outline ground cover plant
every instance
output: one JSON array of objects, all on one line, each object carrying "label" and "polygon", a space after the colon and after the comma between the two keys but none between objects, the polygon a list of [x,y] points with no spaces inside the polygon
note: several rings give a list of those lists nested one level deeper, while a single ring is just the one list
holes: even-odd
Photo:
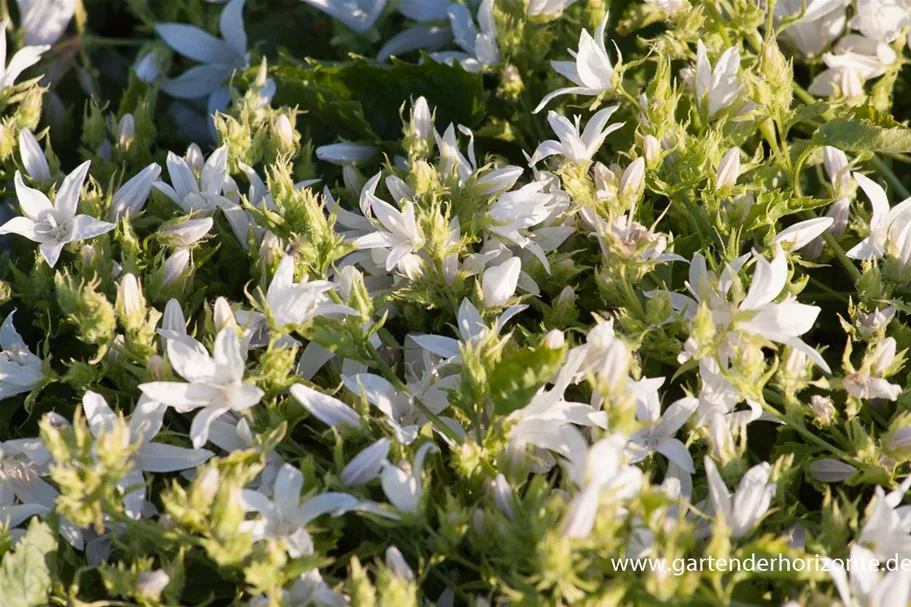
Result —
[{"label": "ground cover plant", "polygon": [[891,0],[3,0],[0,4],[0,584],[2,607],[600,605],[903,607],[911,597],[911,396],[905,358],[911,342],[911,131],[908,127],[911,2]]}]

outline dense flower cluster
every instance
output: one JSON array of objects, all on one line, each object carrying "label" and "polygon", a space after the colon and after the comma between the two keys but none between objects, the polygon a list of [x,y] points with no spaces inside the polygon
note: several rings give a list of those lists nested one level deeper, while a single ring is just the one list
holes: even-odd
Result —
[{"label": "dense flower cluster", "polygon": [[[903,607],[911,602],[911,395],[905,360],[911,341],[911,135],[903,69],[911,40],[911,4],[903,0],[579,0],[128,0],[19,0],[0,5],[0,177],[5,185],[0,223],[0,604],[291,607],[462,605],[825,605]],[[705,564],[773,557],[787,569],[719,569]]]}]

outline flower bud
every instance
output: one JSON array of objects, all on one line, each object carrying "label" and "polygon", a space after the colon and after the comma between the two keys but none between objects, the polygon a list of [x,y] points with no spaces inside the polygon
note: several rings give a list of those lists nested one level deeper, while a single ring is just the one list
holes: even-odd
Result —
[{"label": "flower bud", "polygon": [[0,123],[0,161],[5,160],[13,154],[16,139],[13,129],[5,124]]},{"label": "flower bud", "polygon": [[563,332],[556,329],[553,329],[546,334],[543,341],[545,347],[552,350],[556,350],[561,348],[565,345],[565,340]]},{"label": "flower bud", "polygon": [[879,345],[874,354],[872,369],[876,374],[881,375],[885,373],[887,369],[891,366],[895,358],[897,346],[896,341],[893,337],[888,337]]},{"label": "flower bud", "polygon": [[288,115],[284,114],[280,114],[272,124],[272,144],[277,155],[287,156],[295,153],[300,136],[296,132]]},{"label": "flower bud", "polygon": [[385,183],[387,188],[395,201],[400,204],[403,201],[412,199],[415,194],[413,189],[403,180],[395,175],[390,174],[386,178]]},{"label": "flower bud", "polygon": [[827,176],[837,195],[842,195],[847,192],[851,192],[852,182],[850,171],[847,170],[848,166],[848,161],[845,153],[838,149],[831,146],[825,146],[823,150],[824,164]]},{"label": "flower bud", "polygon": [[857,472],[856,468],[841,461],[829,458],[824,458],[812,462],[808,467],[808,472],[811,477],[822,482],[829,483],[841,482],[850,478]]},{"label": "flower bud", "polygon": [[346,188],[354,194],[354,195],[359,196],[364,186],[366,181],[360,171],[354,165],[345,165],[342,170],[343,176],[343,182]]},{"label": "flower bud", "polygon": [[43,182],[49,182],[51,178],[50,171],[47,159],[32,131],[24,127],[19,134],[19,140],[20,156],[24,167],[28,175],[36,181]]},{"label": "flower bud", "polygon": [[645,160],[641,157],[634,160],[623,173],[620,182],[619,188],[621,197],[626,198],[638,199],[642,192],[644,186],[645,166]]},{"label": "flower bud", "polygon": [[117,146],[119,150],[124,151],[128,150],[135,137],[135,131],[136,129],[135,120],[132,114],[126,112],[118,123],[118,142]]},{"label": "flower bud", "polygon": [[154,52],[151,51],[144,54],[135,64],[133,68],[139,80],[147,84],[152,84],[159,78],[160,72]]},{"label": "flower bud", "polygon": [[739,176],[741,168],[740,163],[740,148],[731,148],[724,156],[718,166],[716,173],[716,191],[726,187],[733,186],[736,182]]},{"label": "flower bud", "polygon": [[600,378],[606,382],[608,390],[613,392],[621,388],[628,377],[629,371],[629,351],[625,343],[620,339],[612,339],[605,352],[601,367]]},{"label": "flower bud", "polygon": [[411,118],[411,127],[415,138],[419,140],[428,141],[432,141],[433,135],[433,121],[429,106],[425,98],[421,96],[413,103]]},{"label": "flower bud", "polygon": [[128,214],[133,217],[142,210],[148,198],[154,183],[160,175],[161,167],[154,163],[149,165],[120,187],[111,199],[109,217],[114,221],[121,219]]},{"label": "flower bud", "polygon": [[169,576],[163,570],[159,569],[151,572],[143,572],[139,573],[136,579],[136,593],[146,599],[157,599],[170,582]]},{"label": "flower bud", "polygon": [[207,234],[212,228],[214,221],[212,217],[206,217],[197,219],[191,219],[160,228],[157,233],[170,245],[177,247],[188,247],[197,242]]},{"label": "flower bud", "polygon": [[180,249],[167,258],[160,270],[161,287],[165,287],[174,285],[184,278],[190,262],[190,253],[188,249]]},{"label": "flower bud", "polygon": [[143,295],[140,283],[136,276],[132,274],[125,274],[119,283],[115,306],[122,325],[129,330],[138,330],[144,324],[146,309],[146,302]]},{"label": "flower bud", "polygon": [[643,141],[643,151],[646,161],[650,167],[654,167],[661,155],[661,146],[657,138],[651,135],[646,135]]},{"label": "flower bud", "polygon": [[387,458],[390,448],[390,441],[386,438],[381,438],[360,452],[346,465],[341,474],[340,479],[343,484],[348,487],[355,487],[363,485],[375,479],[379,474],[381,469],[387,462]]},{"label": "flower bud", "polygon": [[836,413],[835,408],[830,398],[817,395],[813,395],[810,401],[810,405],[817,425],[825,427],[830,425],[834,420]]},{"label": "flower bud", "polygon": [[514,498],[513,491],[503,474],[498,474],[493,482],[493,491],[495,502],[498,508],[506,515],[508,519],[512,521],[515,516],[512,503]]},{"label": "flower bud", "polygon": [[223,297],[217,297],[213,309],[213,320],[216,330],[220,331],[227,327],[237,328],[237,324],[232,310],[227,300]]},{"label": "flower bud", "polygon": [[841,198],[832,204],[826,216],[833,220],[833,224],[827,231],[836,237],[843,234],[848,225],[850,201],[846,198]]},{"label": "flower bud", "polygon": [[883,309],[877,308],[872,313],[857,312],[857,317],[855,325],[862,337],[869,337],[888,325],[889,322],[895,314],[895,308],[891,305]]},{"label": "flower bud", "polygon": [[405,560],[402,554],[396,546],[392,545],[386,549],[386,566],[399,578],[409,582],[414,580],[414,574],[411,568]]}]

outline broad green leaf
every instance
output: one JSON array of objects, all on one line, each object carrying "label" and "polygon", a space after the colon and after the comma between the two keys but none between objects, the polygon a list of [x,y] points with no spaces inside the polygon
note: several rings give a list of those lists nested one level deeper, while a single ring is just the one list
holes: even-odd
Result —
[{"label": "broad green leaf", "polygon": [[54,554],[57,548],[57,541],[54,533],[48,525],[34,517],[26,534],[13,550],[5,555],[0,566],[0,602],[5,607],[45,607],[48,603],[48,594],[52,581],[51,570]]},{"label": "broad green leaf", "polygon": [[436,113],[436,123],[440,131],[451,122],[474,128],[483,119],[486,100],[482,77],[468,72],[460,67],[441,64],[426,57],[423,63],[415,64],[394,60],[389,64],[378,64],[359,59],[351,62],[327,66],[316,64],[309,66],[287,64],[271,68],[270,75],[277,83],[276,104],[295,105],[307,113],[300,118],[310,129],[323,131],[316,136],[326,135],[327,142],[339,138],[377,143],[401,138],[400,110],[414,99],[424,96]]},{"label": "broad green leaf", "polygon": [[897,122],[891,116],[881,113],[870,105],[852,109],[848,116],[831,120],[820,126],[813,137],[813,142],[818,145],[828,145],[850,152],[876,152],[907,153],[911,152],[911,129]]}]

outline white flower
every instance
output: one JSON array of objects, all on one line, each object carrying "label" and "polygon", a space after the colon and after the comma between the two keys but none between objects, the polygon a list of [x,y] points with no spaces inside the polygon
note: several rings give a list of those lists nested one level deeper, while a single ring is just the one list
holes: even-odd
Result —
[{"label": "white flower", "polygon": [[45,380],[42,360],[30,351],[28,346],[13,325],[14,310],[7,315],[0,327],[0,384],[0,400],[22,393],[29,392]]},{"label": "white flower", "polygon": [[512,306],[503,312],[494,324],[492,329],[488,328],[476,307],[466,298],[461,303],[457,317],[457,327],[460,339],[437,335],[412,335],[413,340],[422,348],[445,359],[451,363],[458,362],[454,359],[460,356],[460,341],[467,345],[475,345],[490,335],[497,336],[508,321],[520,312],[526,309],[526,305]]},{"label": "white flower", "polygon": [[608,55],[605,44],[605,30],[610,14],[606,14],[592,37],[584,28],[580,34],[578,52],[569,51],[574,57],[575,61],[551,61],[554,70],[571,81],[575,86],[558,89],[545,96],[534,111],[536,113],[542,110],[550,101],[558,96],[570,94],[596,96],[614,89],[613,81],[614,67]]},{"label": "white flower", "polygon": [[738,80],[738,75],[740,64],[740,55],[739,48],[735,47],[726,49],[713,68],[708,58],[705,46],[700,39],[697,43],[697,59],[695,71],[694,88],[697,101],[700,105],[705,105],[708,117],[712,118],[721,110],[730,106],[736,101],[740,88]]},{"label": "white flower", "polygon": [[386,6],[387,0],[302,0],[307,4],[322,11],[335,19],[340,21],[359,34],[363,34],[372,27]]},{"label": "white flower", "polygon": [[864,82],[884,74],[887,68],[897,60],[897,54],[888,44],[854,34],[849,34],[841,39],[831,53],[823,54],[823,60],[828,68],[815,77],[808,90],[812,95],[829,96],[837,93],[850,98],[864,95]]},{"label": "white flower", "polygon": [[408,514],[418,514],[422,493],[422,472],[424,459],[430,451],[439,451],[438,447],[432,442],[425,442],[416,452],[410,473],[397,466],[387,463],[383,468],[381,475],[381,482],[384,493],[391,504],[401,512]]},{"label": "white flower", "polygon": [[5,19],[0,22],[0,58],[0,92],[9,87],[13,86],[21,73],[38,62],[43,54],[51,47],[46,44],[31,46],[26,46],[16,52],[8,64],[6,63],[7,55],[7,46],[6,33],[9,23],[9,19]]},{"label": "white flower", "polygon": [[740,160],[741,149],[735,147],[728,151],[722,158],[716,170],[715,185],[715,191],[719,190],[723,188],[733,186],[736,182],[739,176],[741,167]]},{"label": "white flower", "polygon": [[136,580],[136,590],[139,595],[148,598],[157,599],[170,582],[170,578],[166,572],[160,568],[156,570],[138,573]]},{"label": "white flower", "polygon": [[773,239],[770,244],[773,245],[783,245],[791,252],[796,252],[809,244],[819,237],[824,232],[831,228],[835,222],[831,217],[822,217],[807,220],[796,223],[780,231]]},{"label": "white flower", "polygon": [[[733,305],[727,301],[733,281],[733,275],[750,259],[751,253],[735,259],[724,271],[720,279],[707,270],[705,258],[700,254],[695,254],[690,266],[688,288],[695,299],[681,294],[670,294],[672,307],[689,318],[693,318],[701,302],[706,303],[711,311],[713,320],[717,329],[728,331],[728,344],[737,345],[739,337],[737,331],[761,337],[773,342],[789,346],[804,353],[816,364],[828,373],[829,366],[817,351],[801,340],[800,336],[812,329],[820,311],[819,307],[799,303],[794,297],[788,297],[779,303],[774,301],[786,289],[788,278],[788,268],[786,256],[780,245],[771,263],[758,255],[751,284],[745,298],[739,304]],[[722,358],[726,360],[726,347],[722,346]],[[646,296],[653,297],[655,292],[646,292]]]},{"label": "white flower", "polygon": [[0,505],[8,506],[13,504],[17,498],[23,505],[43,507],[38,513],[43,514],[54,508],[58,492],[40,477],[49,474],[48,465],[52,456],[40,438],[28,439],[15,439],[0,443]]},{"label": "white flower", "polygon": [[521,270],[521,260],[517,257],[512,257],[503,263],[487,268],[482,277],[482,288],[484,305],[489,308],[496,307],[502,307],[515,293]]},{"label": "white flower", "polygon": [[164,42],[178,53],[201,64],[189,69],[178,77],[162,83],[161,89],[173,97],[184,99],[192,99],[210,96],[223,86],[235,71],[244,69],[248,66],[247,39],[243,21],[244,0],[231,0],[222,11],[219,22],[222,38],[217,38],[199,28],[185,24],[173,23],[156,24],[155,29]]},{"label": "white flower", "polygon": [[128,214],[133,217],[142,210],[154,184],[160,175],[162,169],[157,163],[152,163],[122,185],[112,197],[109,214],[110,219],[114,221],[121,219]]},{"label": "white flower", "polygon": [[[308,281],[306,277],[300,282],[294,283],[294,257],[287,255],[281,259],[267,290],[265,301],[275,324],[279,328],[288,325],[299,326],[318,316],[334,314],[357,315],[356,311],[347,306],[334,303],[327,293],[335,287],[331,281]],[[256,331],[256,325],[265,320],[259,313],[253,313],[246,323],[246,331]]]},{"label": "white flower", "polygon": [[563,454],[567,474],[581,490],[573,499],[568,508],[567,515],[563,523],[563,535],[570,538],[583,538],[589,535],[598,516],[602,493],[610,493],[612,503],[631,498],[639,493],[644,478],[640,469],[625,464],[624,449],[627,439],[620,433],[610,434],[590,447],[579,431],[567,426],[563,431],[566,450]]},{"label": "white flower", "polygon": [[[310,569],[298,577],[288,590],[281,590],[281,604],[290,607],[309,607],[313,605],[320,607],[347,607],[349,604],[345,596],[334,590],[325,582],[317,569]],[[252,598],[246,603],[247,607],[271,607],[273,600],[269,596],[261,595]]]},{"label": "white flower", "polygon": [[333,427],[344,426],[356,427],[360,425],[361,421],[360,415],[353,409],[339,400],[315,390],[302,384],[293,384],[290,389],[291,395],[312,415],[321,421]]},{"label": "white flower", "polygon": [[904,496],[911,487],[911,476],[908,476],[893,490],[886,494],[882,487],[876,486],[874,495],[867,506],[865,522],[857,542],[866,546],[885,559],[899,554],[905,556],[911,554],[908,549],[911,531],[911,507],[901,505]]},{"label": "white flower", "polygon": [[743,476],[733,497],[726,487],[713,460],[706,455],[705,468],[709,484],[710,500],[715,513],[722,516],[730,529],[732,537],[739,538],[749,533],[759,522],[767,512],[775,492],[775,483],[769,482],[771,468],[769,464],[764,462],[749,469]]},{"label": "white flower", "polygon": [[389,439],[381,438],[357,454],[345,467],[342,471],[340,477],[341,483],[348,487],[354,487],[364,485],[377,477],[385,464],[390,448]]},{"label": "white flower", "polygon": [[864,400],[879,399],[883,399],[895,401],[901,393],[902,389],[900,385],[890,383],[885,378],[875,377],[865,373],[858,372],[847,375],[843,380],[843,387],[851,395]]},{"label": "white flower", "polygon": [[52,45],[58,41],[68,26],[75,13],[78,0],[17,0],[21,22],[20,26],[25,33],[25,43],[31,45]]},{"label": "white flower", "polygon": [[22,128],[19,134],[19,146],[21,159],[27,174],[35,181],[46,183],[51,180],[49,165],[45,154],[41,149],[32,131],[27,128]]},{"label": "white flower", "polygon": [[190,432],[195,448],[199,448],[207,441],[210,422],[228,411],[243,411],[257,404],[265,393],[260,388],[243,383],[244,362],[237,333],[231,326],[217,333],[212,357],[187,343],[185,340],[169,339],[167,345],[168,357],[173,369],[188,382],[152,382],[139,385],[140,390],[149,397],[172,407],[181,412],[202,409],[194,418]]},{"label": "white flower", "polygon": [[[205,462],[215,454],[205,449],[189,449],[168,444],[151,442],[162,428],[166,405],[143,396],[137,403],[127,425],[125,439],[136,447],[133,470],[117,484],[124,493],[124,509],[130,517],[137,519],[141,516],[146,494],[144,472],[162,473],[192,469]],[[90,431],[97,438],[114,430],[121,421],[100,394],[88,390],[82,399],[83,408]],[[138,487],[127,493],[127,487]]]},{"label": "white flower", "polygon": [[545,222],[559,207],[561,200],[559,196],[545,191],[546,183],[539,181],[524,185],[516,190],[502,193],[488,209],[487,215],[494,222],[486,230],[509,244],[513,244],[527,250],[536,256],[549,272],[549,265],[541,245],[534,241],[532,228]]},{"label": "white flower", "polygon": [[578,0],[530,0],[527,11],[529,17],[537,16],[552,17],[559,17],[562,12],[573,4]]},{"label": "white flower", "polygon": [[103,222],[88,215],[76,214],[83,184],[88,172],[90,161],[86,161],[66,177],[57,193],[53,204],[43,192],[27,187],[24,183],[21,175],[17,170],[14,182],[19,203],[24,216],[13,218],[0,227],[0,234],[16,233],[40,244],[39,249],[49,266],[54,267],[65,245],[69,243],[90,239],[110,231],[114,228],[114,224]]},{"label": "white flower", "polygon": [[843,604],[847,607],[887,607],[907,605],[911,596],[911,574],[900,568],[884,574],[880,572],[880,567],[874,566],[875,556],[871,551],[855,543],[851,548],[849,558],[850,584],[843,559],[831,559],[823,556],[823,562],[833,581]]},{"label": "white flower", "polygon": [[840,482],[848,479],[855,475],[858,470],[850,465],[838,460],[830,458],[822,458],[810,463],[807,469],[810,476],[818,481],[829,483]]},{"label": "white flower", "polygon": [[855,13],[849,24],[852,29],[859,30],[862,35],[878,42],[887,43],[894,41],[905,27],[911,23],[911,17],[907,3],[900,0],[857,0]]},{"label": "white flower", "polygon": [[[399,391],[387,380],[379,376],[368,373],[359,373],[354,375],[342,377],[345,386],[351,391],[364,397],[370,403],[386,415],[388,423],[392,427],[396,440],[405,445],[409,444],[416,439],[422,425],[428,423],[429,419],[414,403],[415,394],[408,391]],[[432,399],[428,402],[421,401],[437,416],[450,405],[446,399],[441,399]]]},{"label": "white flower", "polygon": [[227,146],[221,146],[212,153],[202,166],[197,166],[201,159],[192,148],[188,150],[186,159],[178,156],[172,152],[168,152],[167,167],[172,186],[158,180],[153,183],[154,187],[178,205],[184,213],[199,212],[210,212],[219,206],[234,206],[231,202],[221,195],[227,185]]},{"label": "white flower", "polygon": [[[238,419],[233,413],[226,413],[211,423],[208,440],[213,444],[227,452],[241,451],[253,448],[260,448],[246,418]],[[271,487],[279,469],[284,462],[276,451],[272,451],[265,454],[265,466],[260,474],[246,487],[264,492]]]},{"label": "white flower", "polygon": [[685,397],[671,404],[665,412],[661,414],[657,390],[644,390],[638,396],[636,402],[638,420],[649,425],[633,433],[630,437],[626,448],[630,456],[630,462],[635,463],[642,460],[652,451],[657,451],[691,474],[695,473],[692,457],[682,442],[674,437],[677,432],[693,414],[699,405],[699,399],[691,397]]},{"label": "white flower", "polygon": [[353,164],[367,160],[376,154],[378,150],[375,146],[350,143],[338,143],[320,146],[316,150],[317,159],[336,164],[344,165]]},{"label": "white flower", "polygon": [[413,582],[415,577],[413,571],[404,558],[397,546],[392,545],[387,548],[385,556],[386,567],[391,571],[399,578],[408,582]]},{"label": "white flower", "polygon": [[440,61],[459,61],[464,69],[474,72],[480,71],[484,66],[497,65],[500,61],[500,55],[496,37],[496,25],[493,15],[493,6],[494,0],[482,0],[478,8],[477,16],[480,33],[476,27],[467,7],[461,4],[451,3],[448,9],[448,15],[453,36],[457,45],[463,49],[464,53],[437,53],[431,56]]},{"label": "white flower", "polygon": [[623,127],[625,123],[621,123],[608,125],[608,120],[620,106],[613,106],[599,111],[590,118],[584,130],[580,134],[581,124],[581,116],[575,115],[575,123],[553,111],[548,113],[548,122],[559,140],[548,140],[541,143],[529,161],[529,165],[534,166],[542,159],[555,155],[562,155],[568,160],[578,163],[590,161],[609,134]]},{"label": "white flower", "polygon": [[853,173],[854,177],[871,202],[872,212],[870,223],[870,234],[846,253],[849,258],[862,260],[878,259],[884,256],[888,239],[902,231],[911,221],[911,198],[906,200],[891,208],[883,188],[865,176],[859,173]]},{"label": "white flower", "polygon": [[[782,35],[794,45],[804,56],[813,57],[818,55],[834,40],[843,32],[847,18],[845,9],[851,4],[850,0],[810,0],[806,5],[806,9],[803,16],[796,22],[783,31]],[[778,22],[784,17],[795,16],[800,13],[803,0],[782,0],[775,5],[775,15]]]},{"label": "white flower", "polygon": [[541,389],[526,406],[515,411],[509,415],[508,420],[514,422],[509,431],[510,442],[509,449],[514,454],[523,454],[527,445],[531,445],[565,455],[567,447],[566,436],[561,430],[564,426],[575,425],[591,427],[607,428],[607,415],[605,411],[599,411],[589,404],[567,401],[563,395],[576,374],[582,370],[586,352],[575,348],[569,352],[565,365],[558,374],[549,390]]},{"label": "white flower", "polygon": [[260,492],[248,490],[241,491],[241,501],[245,511],[259,513],[259,518],[243,521],[238,529],[243,533],[250,533],[254,542],[266,539],[279,539],[283,541],[289,555],[293,558],[313,553],[312,541],[305,527],[314,519],[324,514],[340,515],[358,506],[358,500],[349,494],[330,492],[319,494],[302,502],[301,495],[304,480],[301,471],[289,464],[284,464],[278,472],[273,487],[271,500]]},{"label": "white flower", "polygon": [[362,211],[366,217],[374,214],[379,225],[373,224],[374,231],[356,239],[355,244],[359,249],[372,249],[376,251],[375,261],[384,264],[387,273],[395,268],[409,276],[419,275],[421,262],[415,254],[424,244],[423,232],[417,222],[414,205],[410,200],[404,202],[402,212],[375,196],[374,192],[382,173],[377,173],[363,188],[361,197]]}]

